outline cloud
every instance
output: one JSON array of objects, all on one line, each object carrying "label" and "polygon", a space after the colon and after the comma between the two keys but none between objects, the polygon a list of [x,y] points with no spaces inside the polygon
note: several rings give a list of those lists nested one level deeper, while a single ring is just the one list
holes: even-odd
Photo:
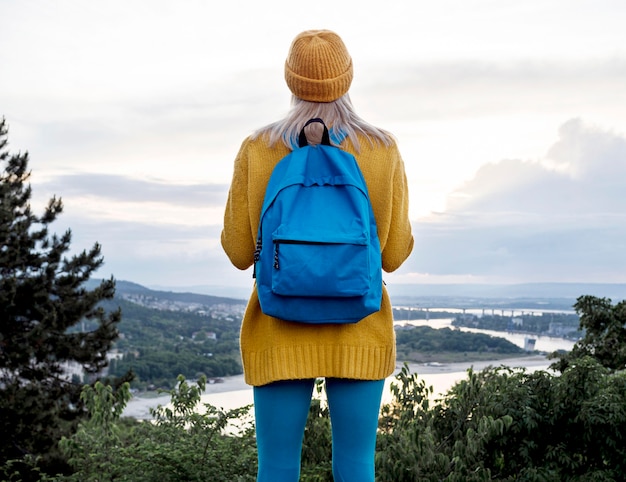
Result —
[{"label": "cloud", "polygon": [[623,270],[623,162],[623,136],[573,121],[562,126],[555,144],[554,127],[569,118],[595,119],[626,130],[624,110],[618,98],[626,72],[624,49],[624,8],[539,1],[519,3],[485,1],[399,2],[372,17],[373,0],[357,12],[350,6],[324,1],[337,14],[329,20],[324,7],[302,16],[284,0],[271,11],[263,3],[246,1],[247,16],[238,15],[242,2],[226,2],[218,14],[209,3],[174,4],[164,1],[112,2],[106,10],[73,0],[50,3],[36,0],[35,4],[7,3],[0,43],[0,63],[4,67],[0,103],[11,127],[11,147],[30,150],[34,194],[42,199],[58,193],[66,207],[60,221],[72,227],[79,247],[102,241],[108,269],[137,281],[154,280],[162,285],[186,283],[186,269],[199,279],[208,275],[225,282],[237,274],[219,248],[219,229],[233,160],[243,138],[255,128],[284,116],[289,107],[289,94],[281,74],[289,43],[298,31],[322,24],[341,33],[354,59],[355,77],[350,94],[360,115],[397,135],[406,164],[414,218],[438,209],[443,213],[415,223],[416,251],[405,269],[416,273],[445,273],[457,280],[504,273],[511,278],[526,270],[533,276],[608,276]]},{"label": "cloud", "polygon": [[89,218],[71,212],[61,214],[50,227],[51,233],[60,234],[70,228],[72,232],[71,250],[67,254],[72,255],[91,248],[97,242],[101,247],[104,264],[96,273],[96,277],[107,277],[112,276],[117,279],[133,281],[150,286],[157,284],[168,286],[177,286],[187,284],[220,284],[229,285],[231,280],[241,278],[241,284],[251,285],[251,277],[249,273],[239,272],[232,267],[222,249],[219,240],[222,226],[203,223],[201,219],[194,225],[183,225],[172,223],[131,222],[98,218]]},{"label": "cloud", "polygon": [[[445,211],[414,223],[415,251],[407,262],[394,276],[426,282],[435,278],[442,282],[459,279],[487,282],[567,281],[572,282],[626,282],[626,200],[622,194],[625,182],[626,138],[574,118],[562,125],[557,139],[541,160],[507,159],[481,166],[473,178],[451,194]],[[173,205],[181,213],[164,220],[155,214],[153,219],[140,218],[128,221],[100,216],[85,216],[82,211],[72,208],[61,216],[59,225],[73,228],[75,249],[85,249],[97,241],[102,244],[105,263],[100,274],[143,283],[174,286],[198,284],[251,285],[248,272],[240,272],[231,266],[219,243],[221,224],[213,218],[197,215],[197,204],[212,204],[217,211],[222,211],[227,185],[170,185],[159,181],[104,175],[77,174],[57,177],[43,184],[48,190],[54,187],[74,200],[86,195],[97,197],[103,204],[130,203],[138,212],[147,204]],[[181,224],[179,216],[191,211],[191,222]]]},{"label": "cloud", "polygon": [[[574,60],[533,58],[493,59],[476,58],[472,59],[452,59],[423,61],[417,58],[407,59],[401,63],[367,64],[363,76],[355,76],[354,91],[369,101],[374,94],[373,104],[380,109],[385,107],[401,118],[414,120],[435,119],[445,114],[445,119],[492,116],[510,112],[517,112],[521,114],[552,114],[570,111],[571,115],[587,116],[596,112],[615,112],[617,116],[622,107],[615,100],[615,93],[623,90],[623,80],[626,75],[626,57],[618,55],[613,57],[591,58],[579,58]],[[409,109],[406,104],[407,99],[412,99]],[[487,133],[483,142],[490,142]]]},{"label": "cloud", "polygon": [[[626,138],[615,133],[587,126],[579,119],[574,119],[564,124],[559,131],[560,140],[547,152],[547,159],[553,161],[568,172],[574,178],[582,184],[622,187],[625,181],[626,171]],[[612,199],[614,204],[624,200],[623,196]],[[606,198],[608,193],[600,192],[599,194]]]},{"label": "cloud", "polygon": [[559,139],[549,150],[546,158],[540,161],[505,160],[480,167],[474,178],[451,194],[446,212],[415,224],[416,252],[406,269],[436,275],[460,275],[469,274],[509,280],[623,282],[626,278],[626,199],[623,194],[626,183],[626,138],[575,119],[567,122],[559,129]]},{"label": "cloud", "polygon": [[49,180],[37,184],[37,189],[56,194],[63,198],[77,198],[86,197],[99,198],[103,201],[142,203],[159,203],[180,206],[190,206],[195,208],[201,206],[223,206],[228,192],[228,185],[222,184],[175,184],[162,180],[149,180],[132,178],[119,175],[95,173],[81,173],[54,177]]},{"label": "cloud", "polygon": [[587,125],[581,119],[572,119],[559,128],[559,140],[549,149],[545,159],[536,161],[508,160],[483,165],[477,172],[475,177],[450,196],[448,210],[451,214],[473,212],[478,212],[489,215],[502,214],[518,216],[539,215],[557,220],[584,220],[588,226],[594,216],[604,216],[610,213],[620,215],[626,211],[626,197],[621,195],[626,184],[626,139],[617,134]]},{"label": "cloud", "polygon": [[182,256],[211,248],[218,244],[222,226],[199,221],[194,225],[167,223],[129,221],[110,219],[85,217],[81,213],[63,212],[49,230],[58,234],[68,229],[72,230],[73,238],[72,247],[75,252],[88,248],[96,242],[104,246],[108,252],[118,251],[122,256],[129,256],[149,259],[156,257]]}]

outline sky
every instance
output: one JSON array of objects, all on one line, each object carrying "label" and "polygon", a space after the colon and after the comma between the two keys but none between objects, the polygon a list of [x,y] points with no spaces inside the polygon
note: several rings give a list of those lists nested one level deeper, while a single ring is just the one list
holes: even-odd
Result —
[{"label": "sky", "polygon": [[626,23],[626,3],[621,0],[410,0],[345,2],[322,0],[307,5],[290,1],[233,0],[226,2],[143,0],[82,1],[78,0],[0,0],[0,113],[9,125],[9,151],[29,151],[34,209],[40,212],[50,196],[62,197],[65,210],[51,228],[58,233],[72,229],[74,253],[100,242],[105,263],[96,276],[136,282],[149,287],[229,289],[249,289],[252,285],[251,270],[240,271],[231,266],[219,243],[224,208],[235,156],[243,139],[257,128],[283,117],[289,109],[290,95],[283,78],[283,66],[291,40],[302,30],[324,28],[339,33],[353,58],[355,74],[350,93],[356,111],[369,122],[391,131],[397,139],[407,172],[415,249],[399,271],[384,276],[387,284],[507,284],[537,282],[626,283]]}]

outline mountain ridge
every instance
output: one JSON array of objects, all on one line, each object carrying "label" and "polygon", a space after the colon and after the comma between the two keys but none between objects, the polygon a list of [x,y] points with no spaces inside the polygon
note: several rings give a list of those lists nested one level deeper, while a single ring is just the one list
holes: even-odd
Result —
[{"label": "mountain ridge", "polygon": [[[192,303],[210,306],[219,304],[232,305],[237,305],[246,304],[247,300],[240,298],[212,295],[187,291],[160,290],[156,290],[131,281],[121,280],[115,280],[116,288],[115,296],[124,298],[140,296],[148,296],[174,302]],[[90,289],[96,286],[103,280],[97,279],[91,279],[87,285]]]},{"label": "mountain ridge", "polygon": [[388,290],[392,296],[464,296],[482,298],[562,298],[574,301],[580,296],[587,295],[617,299],[626,299],[626,284],[620,283],[586,283],[572,282],[568,283],[556,282],[539,282],[535,283],[499,284],[395,284],[387,285]]},{"label": "mountain ridge", "polygon": [[[471,305],[498,306],[510,305],[510,307],[527,305],[548,308],[570,309],[580,295],[590,295],[620,301],[626,298],[626,284],[616,283],[554,283],[486,284],[387,284],[387,288],[394,304],[418,304],[424,306],[467,306]],[[181,287],[148,287],[128,280],[116,280],[116,296],[123,297],[149,296],[174,302],[201,304],[208,306],[220,304],[227,305],[246,305],[251,289],[246,288],[210,285]],[[90,280],[92,287],[100,283],[100,280]]]}]

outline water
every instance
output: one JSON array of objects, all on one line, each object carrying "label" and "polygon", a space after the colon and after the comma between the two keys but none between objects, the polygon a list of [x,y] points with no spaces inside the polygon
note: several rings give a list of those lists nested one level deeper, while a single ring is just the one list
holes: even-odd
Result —
[{"label": "water", "polygon": [[[420,366],[416,365],[411,366],[412,371],[417,373],[419,378],[425,382],[426,386],[433,388],[433,399],[439,398],[443,395],[457,382],[467,378],[467,369],[471,367],[478,371],[488,364],[496,366],[502,365],[514,367],[525,367],[527,372],[542,370],[547,371],[551,361],[544,359],[533,358],[531,363],[525,366],[523,360],[519,363],[511,363],[506,360],[488,363],[489,362],[480,363],[454,364],[454,368],[451,372],[449,366],[443,365],[439,367],[440,372],[432,373],[434,367],[428,367],[429,373],[421,373]],[[253,404],[253,395],[252,388],[246,389],[227,392],[206,394],[202,396],[202,403],[207,403],[228,410]],[[395,380],[395,374],[386,379],[383,394],[383,403],[389,402],[391,398],[390,386]],[[520,359],[513,359],[519,362]]]},{"label": "water", "polygon": [[208,403],[214,406],[223,408],[224,409],[233,409],[253,404],[253,395],[252,388],[242,390],[239,390],[231,392],[215,393],[202,396],[202,403]]},{"label": "water", "polygon": [[[476,371],[490,364],[498,366],[502,364],[514,367],[524,366],[529,372],[537,370],[548,370],[551,361],[541,357],[534,357],[527,360],[518,358],[493,362],[480,362],[458,363],[447,365],[422,367],[413,364],[411,369],[418,373],[420,379],[424,380],[427,386],[432,386],[435,399],[446,392],[457,382],[467,377],[467,368],[473,367]],[[252,388],[249,389],[203,395],[202,402],[227,409],[236,408],[253,403]],[[573,341],[555,337],[543,336],[531,336],[536,339],[535,350],[548,353],[558,350],[570,351],[574,344]],[[523,348],[528,335],[517,333],[502,332],[461,327],[461,330],[504,338]],[[433,319],[429,320],[411,320],[411,324],[417,326],[429,326],[433,328],[453,328],[451,319]],[[393,375],[386,380],[383,396],[383,402],[388,401],[391,397],[388,386],[395,380]],[[398,322],[395,324],[404,324],[407,322]]]},{"label": "water", "polygon": [[[411,369],[429,386],[433,386],[433,398],[437,398],[446,392],[457,382],[467,377],[467,369],[471,367],[478,371],[491,363],[487,362],[470,362],[444,365],[425,366],[416,364],[411,365]],[[205,393],[202,397],[202,403],[207,403],[227,410],[242,407],[253,403],[252,389],[243,383],[243,375],[228,378],[233,389],[220,392],[218,387],[210,393]],[[547,370],[551,362],[543,357],[520,358],[491,362],[494,365],[505,365],[515,367],[525,367],[527,371],[542,370]],[[536,339],[535,350],[548,353],[558,350],[572,350],[573,341],[560,338],[545,336],[531,336]],[[152,401],[142,400],[131,400],[124,414],[138,418],[148,418],[148,408],[169,403],[169,398],[161,397]],[[470,332],[481,333],[504,338],[523,348],[528,335],[517,333],[501,332],[462,327],[461,330]],[[416,326],[429,326],[433,328],[452,328],[452,319],[433,319],[429,320],[411,320],[410,323]],[[383,402],[388,402],[391,398],[389,387],[394,380],[393,375],[386,380],[383,396]],[[406,320],[395,323],[400,325],[405,324]]]}]

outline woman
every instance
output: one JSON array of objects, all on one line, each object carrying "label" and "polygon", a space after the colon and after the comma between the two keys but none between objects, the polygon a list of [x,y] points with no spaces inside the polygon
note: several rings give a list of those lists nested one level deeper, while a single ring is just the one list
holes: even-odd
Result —
[{"label": "woman", "polygon": [[[395,339],[390,300],[385,289],[380,310],[355,324],[312,325],[285,321],[263,315],[255,288],[248,303],[242,326],[240,340],[245,381],[253,387],[259,464],[258,481],[297,481],[300,473],[300,456],[304,429],[316,378],[325,378],[332,427],[333,471],[335,481],[373,481],[376,434],[384,379],[395,370]],[[293,95],[292,108],[285,118],[259,130],[244,141],[235,160],[234,173],[225,212],[222,246],[234,265],[243,271],[252,265],[260,214],[266,186],[274,166],[297,145],[298,134],[308,119],[319,117],[330,127],[332,142],[355,155],[367,183],[380,239],[383,270],[389,272],[396,270],[410,254],[414,244],[408,215],[408,191],[403,162],[392,135],[367,123],[354,112],[348,94],[353,75],[352,60],[341,38],[329,30],[313,30],[301,33],[293,40],[285,65],[285,79]],[[306,131],[309,141],[317,133]]]}]

